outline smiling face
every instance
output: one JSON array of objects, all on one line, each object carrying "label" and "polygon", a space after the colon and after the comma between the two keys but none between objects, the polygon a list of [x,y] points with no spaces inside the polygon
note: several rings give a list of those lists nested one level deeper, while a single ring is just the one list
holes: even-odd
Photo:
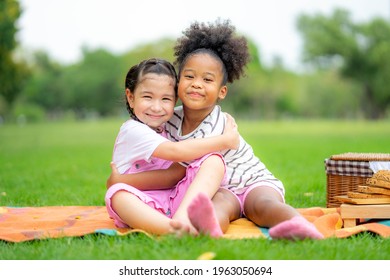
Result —
[{"label": "smiling face", "polygon": [[127,87],[126,92],[126,97],[130,107],[132,108],[135,115],[140,121],[154,129],[158,128],[172,117],[176,101],[174,85],[174,80],[170,77],[166,75],[161,75],[149,73],[142,77],[134,92],[131,92]]},{"label": "smiling face", "polygon": [[223,75],[221,62],[212,56],[206,53],[198,53],[190,56],[186,61],[184,66],[182,67],[179,80],[178,91],[178,95],[182,102],[184,107],[190,110],[196,110],[203,111],[205,115],[211,112],[219,99],[224,99],[227,93],[227,87],[222,84]]}]

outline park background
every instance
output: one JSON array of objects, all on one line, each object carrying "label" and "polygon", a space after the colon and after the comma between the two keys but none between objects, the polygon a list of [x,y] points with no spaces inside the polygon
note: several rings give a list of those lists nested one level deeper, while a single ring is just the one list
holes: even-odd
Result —
[{"label": "park background", "polygon": [[173,61],[173,47],[176,39],[193,21],[214,22],[217,18],[228,19],[237,27],[237,33],[248,38],[252,60],[247,68],[246,77],[230,85],[228,98],[221,103],[222,107],[237,118],[264,119],[298,119],[302,118],[329,119],[389,119],[390,91],[387,84],[390,79],[390,2],[378,0],[370,1],[293,1],[294,4],[277,1],[271,4],[248,0],[239,3],[232,1],[201,1],[196,5],[182,5],[177,1],[135,3],[131,1],[115,1],[111,4],[101,1],[14,1],[2,1],[1,15],[2,45],[0,49],[0,117],[2,122],[32,122],[63,119],[86,119],[127,115],[123,104],[124,78],[130,66],[145,58],[160,57]]},{"label": "park background", "polygon": [[[389,117],[390,43],[389,2],[377,0],[367,1],[275,1],[266,4],[261,1],[200,1],[188,4],[181,1],[91,1],[5,0],[0,3],[0,206],[27,207],[70,205],[104,206],[105,181],[109,174],[113,144],[120,126],[128,117],[123,102],[124,78],[130,66],[142,59],[156,56],[172,60],[174,40],[195,19],[207,22],[230,18],[240,34],[247,36],[253,58],[245,78],[229,86],[229,95],[220,105],[236,117],[241,134],[271,171],[285,183],[287,203],[297,208],[326,207],[326,179],[324,159],[343,152],[375,152],[389,153],[390,126]],[[169,235],[158,239],[142,235],[114,236],[91,235],[80,238],[65,238],[19,243],[0,242],[0,259],[10,260],[31,259],[74,259],[134,260],[171,259],[193,260],[206,252],[213,252],[214,259],[247,260],[251,259],[358,260],[390,260],[390,239],[365,233],[346,239],[329,238],[321,241],[306,240],[299,242],[271,241],[266,239],[218,240],[206,237],[177,239]],[[119,49],[109,43],[117,41],[122,45]]]}]

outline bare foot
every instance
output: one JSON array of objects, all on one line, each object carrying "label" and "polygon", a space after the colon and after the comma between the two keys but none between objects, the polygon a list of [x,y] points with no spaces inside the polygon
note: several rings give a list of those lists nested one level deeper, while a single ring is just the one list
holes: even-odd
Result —
[{"label": "bare foot", "polygon": [[170,226],[170,232],[178,237],[182,237],[182,236],[190,234],[195,234],[191,232],[190,226],[187,225],[178,220],[172,219],[169,224]]},{"label": "bare foot", "polygon": [[270,229],[269,232],[270,236],[274,239],[279,239],[302,240],[307,238],[310,239],[323,239],[324,237],[316,228],[313,224],[308,221],[303,217],[297,216],[291,219],[280,223]]},{"label": "bare foot", "polygon": [[223,234],[216,216],[213,205],[210,199],[203,193],[199,193],[193,200],[189,206],[187,210],[189,218],[192,224],[199,232],[204,234],[208,234],[213,237],[221,237]]}]

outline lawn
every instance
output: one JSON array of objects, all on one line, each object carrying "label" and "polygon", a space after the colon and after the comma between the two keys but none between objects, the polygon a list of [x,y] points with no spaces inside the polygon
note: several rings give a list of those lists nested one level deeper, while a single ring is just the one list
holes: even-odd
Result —
[{"label": "lawn", "polygon": [[[105,181],[110,171],[109,166],[114,141],[122,119],[78,122],[57,122],[40,124],[12,125],[0,125],[0,206],[14,206],[19,207],[32,206],[67,205],[104,205]],[[390,239],[384,239],[367,233],[345,239],[329,239],[318,241],[307,240],[298,242],[276,241],[264,239],[229,240],[216,240],[204,236],[176,238],[171,236],[152,238],[142,235],[136,235],[121,237],[113,237],[102,235],[92,235],[81,238],[65,238],[17,243],[0,242],[0,259],[7,260],[55,259],[60,260],[121,260],[126,259],[149,260],[193,260],[203,253],[210,251],[215,253],[215,259],[244,260],[312,260],[390,260]],[[326,207],[326,176],[324,166],[324,159],[334,154],[349,152],[383,152],[390,153],[390,122],[340,121],[261,121],[251,122],[238,120],[239,129],[244,138],[251,144],[255,152],[274,174],[284,182],[286,189],[286,199],[289,204],[298,208],[318,206]]]}]

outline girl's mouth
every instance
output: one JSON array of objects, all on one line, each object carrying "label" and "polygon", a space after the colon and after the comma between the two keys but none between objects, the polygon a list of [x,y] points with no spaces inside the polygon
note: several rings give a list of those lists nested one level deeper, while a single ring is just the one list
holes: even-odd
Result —
[{"label": "girl's mouth", "polygon": [[146,114],[146,116],[152,119],[159,119],[163,118],[163,115],[158,115],[150,114]]},{"label": "girl's mouth", "polygon": [[198,98],[203,97],[203,95],[197,92],[189,92],[188,95],[193,98]]}]

